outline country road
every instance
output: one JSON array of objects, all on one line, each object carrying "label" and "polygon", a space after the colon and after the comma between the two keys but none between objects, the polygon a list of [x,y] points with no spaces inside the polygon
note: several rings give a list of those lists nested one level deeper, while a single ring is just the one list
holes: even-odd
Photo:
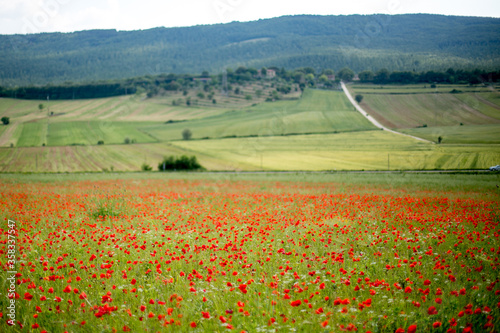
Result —
[{"label": "country road", "polygon": [[342,83],[341,81],[341,85],[344,92],[349,100],[359,112],[375,126],[386,131],[396,134],[412,138],[421,141],[434,144],[434,142],[417,137],[402,133],[387,128],[381,124],[367,113],[355,100],[351,95],[343,81]]}]

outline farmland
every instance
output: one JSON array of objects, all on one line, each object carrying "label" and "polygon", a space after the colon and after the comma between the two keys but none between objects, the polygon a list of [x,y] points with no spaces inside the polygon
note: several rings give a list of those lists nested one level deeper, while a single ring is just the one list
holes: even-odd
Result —
[{"label": "farmland", "polygon": [[[415,85],[403,86],[381,86],[354,84],[350,86],[351,93],[363,93],[362,107],[372,116],[386,125],[399,131],[435,142],[441,137],[441,145],[427,143],[378,130],[356,111],[342,92],[306,89],[300,98],[294,92],[285,100],[262,102],[270,90],[269,83],[240,86],[241,94],[217,95],[219,102],[215,105],[207,100],[190,106],[173,105],[184,93],[167,93],[151,98],[138,95],[86,100],[55,101],[51,102],[0,99],[0,110],[11,118],[11,125],[0,127],[0,172],[13,172],[139,171],[145,162],[154,168],[165,155],[195,155],[207,170],[230,170],[243,171],[266,170],[393,170],[484,169],[497,164],[500,158],[499,136],[500,120],[498,92],[487,87],[472,87],[460,85],[439,86],[434,89]],[[181,133],[188,128],[192,134],[191,140],[182,140]],[[188,94],[194,104],[196,93],[191,90]],[[266,93],[257,99],[255,92],[260,89]],[[453,94],[448,92],[457,88],[463,93]],[[250,101],[241,96],[254,95]]]},{"label": "farmland", "polygon": [[437,141],[438,136],[444,136],[447,143],[498,143],[500,124],[500,93],[497,86],[485,86],[473,87],[465,85],[437,85],[434,89],[427,85],[396,85],[380,86],[364,84],[355,84],[350,87],[351,93],[363,95],[362,107],[372,116],[386,127],[395,129],[433,141]]},{"label": "farmland", "polygon": [[500,148],[496,145],[487,144],[465,145],[435,145],[381,131],[368,131],[331,134],[236,138],[212,140],[195,140],[164,143],[117,145],[85,146],[30,147],[14,149],[6,148],[0,150],[0,169],[4,172],[44,172],[119,171],[128,170],[139,171],[143,163],[147,163],[156,168],[157,163],[165,156],[171,155],[178,156],[183,154],[196,155],[201,164],[209,170],[253,171],[258,170],[418,170],[451,169],[485,169],[500,159]]},{"label": "farmland", "polygon": [[162,140],[174,140],[179,138],[179,133],[188,126],[193,132],[193,138],[218,138],[234,136],[271,136],[291,134],[322,133],[328,133],[352,131],[363,131],[376,129],[371,124],[355,111],[343,93],[336,91],[306,90],[301,99],[297,101],[280,101],[273,103],[265,103],[252,107],[198,120],[189,121],[189,125],[185,123],[162,124],[143,129],[148,133]]},{"label": "farmland", "polygon": [[[204,331],[317,331],[402,332],[439,330],[485,332],[497,331],[500,325],[498,272],[500,245],[498,241],[500,193],[495,185],[500,182],[499,174],[481,175],[328,174],[262,175],[182,174],[62,175],[1,175],[2,234],[0,248],[4,277],[8,270],[17,270],[14,297],[16,310],[14,323],[18,329],[42,331]],[[7,298],[1,297],[0,307],[3,311],[0,330],[8,331]],[[7,262],[9,239],[14,240],[16,262]],[[10,287],[3,276],[0,282],[4,291]]]}]

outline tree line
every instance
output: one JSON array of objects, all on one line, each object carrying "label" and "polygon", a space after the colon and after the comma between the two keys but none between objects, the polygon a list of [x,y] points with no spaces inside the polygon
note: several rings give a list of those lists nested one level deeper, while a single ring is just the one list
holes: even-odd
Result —
[{"label": "tree line", "polygon": [[[83,84],[71,84],[23,87],[0,87],[0,97],[41,100],[49,99],[54,100],[87,99],[146,93],[148,97],[152,97],[163,91],[181,91],[186,92],[194,88],[208,92],[212,92],[216,89],[232,89],[232,85],[240,85],[259,80],[265,80],[275,87],[276,93],[286,94],[290,92],[293,84],[298,85],[303,91],[306,87],[337,88],[340,81],[349,82],[355,80],[365,83],[385,84],[445,83],[476,84],[500,81],[500,71],[449,69],[443,72],[435,71],[416,72],[412,71],[390,71],[386,69],[381,69],[375,72],[367,70],[356,73],[348,67],[344,67],[336,72],[332,69],[324,69],[317,71],[312,67],[303,67],[292,70],[275,67],[257,69],[252,67],[239,66],[235,69],[228,68],[225,72],[214,75],[210,75],[206,70],[199,75],[179,74],[163,74],[154,76],[150,75],[128,79],[116,80],[109,82],[98,82]],[[274,76],[267,75],[271,70]],[[222,86],[225,81],[228,87]]]}]

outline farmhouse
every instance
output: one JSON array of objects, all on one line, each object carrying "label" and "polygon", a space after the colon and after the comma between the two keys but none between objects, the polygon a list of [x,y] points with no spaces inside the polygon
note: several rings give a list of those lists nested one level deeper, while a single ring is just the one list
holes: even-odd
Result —
[{"label": "farmhouse", "polygon": [[[276,71],[273,69],[267,69],[266,72],[266,78],[269,79],[276,77]],[[258,72],[258,76],[261,77],[262,77],[262,72],[259,68]]]}]

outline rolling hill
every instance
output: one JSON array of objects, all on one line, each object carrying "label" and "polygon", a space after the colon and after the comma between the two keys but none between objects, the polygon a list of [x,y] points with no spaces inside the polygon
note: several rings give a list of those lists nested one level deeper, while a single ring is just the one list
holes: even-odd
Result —
[{"label": "rolling hill", "polygon": [[[461,94],[456,100],[471,100],[476,94],[489,103],[477,104],[469,102],[467,110],[460,102],[455,102],[461,109],[447,111],[449,115],[434,127],[432,122],[425,128],[413,129],[407,126],[413,122],[419,124],[432,114],[432,108],[450,102],[450,93],[433,94],[431,99],[424,99],[430,110],[421,107],[404,112],[394,119],[399,131],[428,130],[411,134],[435,140],[436,133],[447,133],[442,145],[424,142],[385,131],[378,130],[350,105],[345,95],[340,91],[306,89],[300,99],[250,105],[243,104],[234,110],[220,107],[190,106],[173,106],[165,101],[172,97],[143,99],[139,96],[126,96],[98,99],[51,102],[50,108],[56,112],[52,117],[37,109],[38,101],[24,101],[0,98],[0,110],[11,115],[13,122],[7,126],[0,126],[0,172],[64,172],[139,171],[143,163],[155,166],[166,155],[196,155],[201,164],[209,170],[392,170],[484,168],[497,163],[500,157],[500,149],[497,132],[498,126],[479,121],[463,126],[448,126],[447,119],[467,121],[469,112],[489,112],[488,117],[496,116],[492,106],[496,101],[494,94],[481,95],[480,91]],[[381,87],[361,85],[350,89],[363,91],[368,104],[371,95],[367,95]],[[400,99],[382,98],[387,110],[397,109],[402,102]],[[193,140],[182,140],[181,132],[187,128],[193,132]],[[386,86],[388,92],[396,92],[410,87]],[[415,86],[409,90],[413,99],[420,88]],[[451,135],[455,127],[463,130],[459,134]],[[415,110],[415,119],[407,116]],[[126,137],[132,140],[130,144],[123,142]],[[475,105],[482,105],[471,111]]]},{"label": "rolling hill", "polygon": [[427,85],[397,85],[381,86],[369,84],[352,84],[349,89],[355,94],[360,94],[364,97],[361,105],[369,114],[386,127],[435,142],[441,137],[443,143],[462,144],[500,144],[500,94],[499,87],[494,85],[473,87],[468,85],[437,85],[434,89]]},{"label": "rolling hill", "polygon": [[51,33],[20,35],[0,35],[0,85],[7,86],[57,84],[65,82],[84,82],[170,73],[200,73],[204,71],[219,72],[228,67],[234,68],[241,65],[249,67],[273,66],[291,68],[309,66],[316,69],[329,68],[336,70],[347,66],[358,72],[366,69],[375,70],[385,67],[391,70],[411,70],[418,71],[454,68],[469,68],[498,69],[500,62],[500,18],[461,17],[419,14],[415,15],[383,15],[315,16],[311,15],[289,16],[250,22],[176,28],[159,28],[137,31],[95,30],[70,33]]}]

